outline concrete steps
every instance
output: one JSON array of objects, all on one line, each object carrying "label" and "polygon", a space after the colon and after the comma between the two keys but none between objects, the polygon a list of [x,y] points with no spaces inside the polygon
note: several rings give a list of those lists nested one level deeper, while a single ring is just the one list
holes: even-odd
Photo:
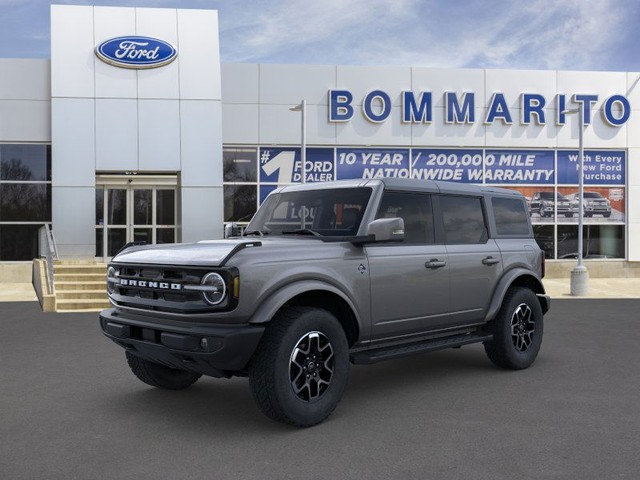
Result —
[{"label": "concrete steps", "polygon": [[95,263],[87,264],[70,264],[54,263],[54,274],[75,275],[101,275],[106,274],[106,264],[99,264]]},{"label": "concrete steps", "polygon": [[81,283],[73,281],[63,281],[55,282],[56,287],[56,291],[62,292],[63,291],[72,290],[76,291],[81,290],[99,290],[105,292],[106,290],[106,274],[104,279],[97,281],[85,281]]},{"label": "concrete steps", "polygon": [[56,312],[62,312],[62,313],[78,311],[89,312],[93,311],[98,312],[103,309],[111,307],[110,301],[106,300],[84,299],[68,299],[60,300],[56,297]]},{"label": "concrete steps", "polygon": [[106,292],[106,275],[107,265],[93,262],[67,261],[55,261],[54,266],[55,304],[55,312],[85,312],[98,311],[111,306]]},{"label": "concrete steps", "polygon": [[58,290],[56,293],[56,298],[60,300],[65,300],[80,299],[87,300],[91,299],[104,300],[105,298],[105,291],[100,289],[94,290],[85,289],[83,290]]}]

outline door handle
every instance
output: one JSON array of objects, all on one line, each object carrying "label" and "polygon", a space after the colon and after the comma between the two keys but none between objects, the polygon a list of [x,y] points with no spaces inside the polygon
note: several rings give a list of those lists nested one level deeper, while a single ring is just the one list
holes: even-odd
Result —
[{"label": "door handle", "polygon": [[446,262],[445,261],[441,261],[437,259],[431,259],[425,263],[425,267],[427,268],[434,269],[440,268],[446,266]]},{"label": "door handle", "polygon": [[482,263],[486,265],[492,265],[496,264],[500,262],[500,260],[491,256],[488,256],[482,260]]}]

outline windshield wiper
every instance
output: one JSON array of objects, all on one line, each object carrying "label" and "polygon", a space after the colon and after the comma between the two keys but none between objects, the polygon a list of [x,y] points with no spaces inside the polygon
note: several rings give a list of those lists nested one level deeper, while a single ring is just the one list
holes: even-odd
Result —
[{"label": "windshield wiper", "polygon": [[250,231],[245,231],[242,236],[257,235],[261,237],[269,234],[269,232],[267,231],[256,230],[252,230]]},{"label": "windshield wiper", "polygon": [[311,235],[319,237],[323,235],[313,230],[306,228],[303,229],[291,230],[280,232],[284,235]]}]

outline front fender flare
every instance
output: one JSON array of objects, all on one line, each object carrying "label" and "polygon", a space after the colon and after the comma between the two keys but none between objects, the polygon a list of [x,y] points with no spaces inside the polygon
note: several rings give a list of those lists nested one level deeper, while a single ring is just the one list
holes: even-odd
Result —
[{"label": "front fender flare", "polygon": [[[507,291],[516,280],[522,277],[527,277],[527,281],[532,282],[535,287],[534,293],[539,294],[544,294],[545,292],[542,282],[528,270],[523,268],[514,268],[505,273],[495,289],[489,308],[485,317],[486,322],[493,320],[497,314],[501,306]],[[544,304],[542,300],[541,305],[544,314],[548,309],[548,301]]]},{"label": "front fender flare", "polygon": [[334,286],[325,282],[317,280],[303,280],[283,286],[272,294],[258,307],[250,318],[249,323],[260,324],[270,321],[277,312],[286,302],[300,294],[311,291],[325,291],[339,296],[350,308],[360,328],[364,327],[361,322],[359,313],[351,299],[343,292]]}]

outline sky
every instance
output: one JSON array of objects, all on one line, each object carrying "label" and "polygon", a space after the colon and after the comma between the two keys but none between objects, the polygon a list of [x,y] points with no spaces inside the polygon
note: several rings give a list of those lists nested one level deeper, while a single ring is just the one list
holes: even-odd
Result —
[{"label": "sky", "polygon": [[[221,62],[309,64],[388,65],[443,67],[573,70],[640,71],[640,0],[634,0],[437,0],[317,0],[313,1],[231,0],[215,1],[199,0],[56,1],[63,4],[215,9],[219,10]],[[50,58],[49,37],[49,0],[0,0],[0,58]]]}]

